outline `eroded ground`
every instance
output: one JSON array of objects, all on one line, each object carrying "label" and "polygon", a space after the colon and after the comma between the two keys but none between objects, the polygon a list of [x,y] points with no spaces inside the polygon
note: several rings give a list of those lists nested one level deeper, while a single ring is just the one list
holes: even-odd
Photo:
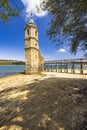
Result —
[{"label": "eroded ground", "polygon": [[67,74],[49,73],[45,73],[41,75],[18,75],[12,76],[5,78],[1,78],[0,81],[0,130],[86,130],[87,128],[87,79],[87,75]]}]

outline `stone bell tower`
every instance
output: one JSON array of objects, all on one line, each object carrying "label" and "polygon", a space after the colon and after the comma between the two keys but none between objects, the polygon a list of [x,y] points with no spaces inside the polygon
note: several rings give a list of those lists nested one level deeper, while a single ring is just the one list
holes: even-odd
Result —
[{"label": "stone bell tower", "polygon": [[38,43],[38,29],[32,18],[31,18],[28,24],[26,25],[25,30],[25,72],[26,74],[30,74],[37,73],[43,71],[44,61],[44,59],[42,55],[41,54]]}]

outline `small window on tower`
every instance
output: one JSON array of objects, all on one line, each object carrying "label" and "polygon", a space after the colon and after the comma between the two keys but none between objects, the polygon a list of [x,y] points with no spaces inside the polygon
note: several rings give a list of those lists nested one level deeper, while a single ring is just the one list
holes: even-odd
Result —
[{"label": "small window on tower", "polygon": [[29,30],[28,28],[27,33],[29,36]]},{"label": "small window on tower", "polygon": [[37,36],[37,31],[35,31],[35,36]]},{"label": "small window on tower", "polygon": [[37,46],[37,43],[35,43],[35,46]]}]

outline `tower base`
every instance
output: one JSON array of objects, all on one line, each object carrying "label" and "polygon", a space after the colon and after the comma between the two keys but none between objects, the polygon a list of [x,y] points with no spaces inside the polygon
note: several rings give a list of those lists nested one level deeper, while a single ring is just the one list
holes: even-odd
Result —
[{"label": "tower base", "polygon": [[39,74],[43,71],[25,71],[25,74],[30,75],[35,74]]}]

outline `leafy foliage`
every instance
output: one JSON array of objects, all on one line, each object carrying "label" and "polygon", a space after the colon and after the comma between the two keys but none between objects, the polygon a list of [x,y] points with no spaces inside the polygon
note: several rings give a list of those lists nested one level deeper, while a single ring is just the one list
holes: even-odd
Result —
[{"label": "leafy foliage", "polygon": [[47,33],[52,40],[56,41],[58,45],[63,44],[59,41],[60,37],[60,35],[61,33],[65,40],[67,37],[70,41],[70,46],[71,52],[76,53],[78,48],[79,48],[84,51],[87,51],[87,0],[48,0],[47,2],[43,2],[43,6],[44,10],[48,10],[48,14],[51,16],[51,20],[49,25],[50,25],[48,29]]},{"label": "leafy foliage", "polygon": [[0,0],[0,20],[2,20],[4,22],[8,22],[9,21],[11,17],[16,16],[20,15],[19,14],[19,10],[17,5],[14,0]]}]

